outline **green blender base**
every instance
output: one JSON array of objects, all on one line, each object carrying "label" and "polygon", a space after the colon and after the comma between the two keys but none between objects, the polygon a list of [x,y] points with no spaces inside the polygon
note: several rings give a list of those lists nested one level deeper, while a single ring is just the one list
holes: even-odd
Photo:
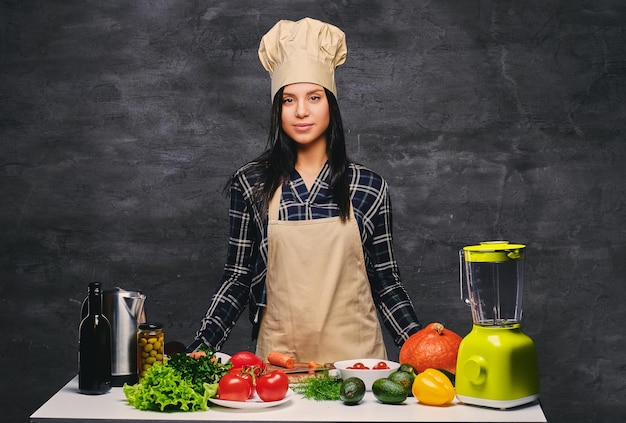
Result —
[{"label": "green blender base", "polygon": [[520,406],[537,400],[539,396],[539,374],[535,347],[531,338],[524,333],[519,323],[508,326],[487,326],[473,325],[472,331],[461,341],[458,354],[455,385],[457,397],[462,403],[495,408],[504,409]]}]

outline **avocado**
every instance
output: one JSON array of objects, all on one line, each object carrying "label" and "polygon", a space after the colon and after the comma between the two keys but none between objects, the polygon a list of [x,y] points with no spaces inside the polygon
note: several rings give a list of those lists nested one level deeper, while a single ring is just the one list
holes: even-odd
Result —
[{"label": "avocado", "polygon": [[402,363],[399,368],[398,370],[406,372],[413,375],[414,376],[416,376],[418,372],[416,370],[413,366],[407,363]]},{"label": "avocado", "polygon": [[388,376],[388,379],[398,383],[404,387],[407,394],[407,396],[412,396],[412,386],[416,375],[401,370],[397,370]]},{"label": "avocado", "polygon": [[340,397],[343,402],[348,405],[354,405],[359,403],[363,398],[365,394],[366,388],[364,382],[360,378],[354,377],[350,377],[342,381],[340,388]]},{"label": "avocado", "polygon": [[399,383],[387,378],[380,378],[375,381],[372,386],[372,392],[377,400],[385,404],[398,404],[404,402],[407,397],[407,393],[404,387]]}]

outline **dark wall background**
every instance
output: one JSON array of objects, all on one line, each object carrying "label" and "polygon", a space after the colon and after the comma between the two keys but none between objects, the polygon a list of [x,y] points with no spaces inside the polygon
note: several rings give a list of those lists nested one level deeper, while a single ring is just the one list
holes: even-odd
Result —
[{"label": "dark wall background", "polygon": [[[221,272],[227,239],[227,200],[220,192],[230,173],[264,149],[269,117],[269,79],[256,57],[259,39],[277,20],[309,16],[337,24],[348,34],[348,62],[338,70],[339,97],[352,158],[379,171],[391,183],[396,247],[403,278],[423,322],[440,321],[463,336],[470,331],[471,315],[458,294],[457,249],[483,240],[504,239],[528,244],[524,327],[537,344],[541,369],[542,403],[549,422],[616,422],[626,415],[624,332],[626,221],[625,179],[626,5],[621,0],[429,1],[387,0],[297,1],[10,1],[0,5],[0,234],[1,411],[6,421],[23,421],[75,374],[79,309],[89,280],[146,292],[149,319],[164,322],[167,338],[191,341]],[[243,317],[225,348],[226,352],[252,348],[247,320]]]}]

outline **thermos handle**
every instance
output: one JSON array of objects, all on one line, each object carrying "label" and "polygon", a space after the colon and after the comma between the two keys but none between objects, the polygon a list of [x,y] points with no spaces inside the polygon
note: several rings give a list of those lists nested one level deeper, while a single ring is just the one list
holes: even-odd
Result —
[{"label": "thermos handle", "polygon": [[461,248],[459,251],[459,270],[461,299],[469,306],[472,305],[469,298],[467,284],[465,283],[466,275],[464,252]]}]

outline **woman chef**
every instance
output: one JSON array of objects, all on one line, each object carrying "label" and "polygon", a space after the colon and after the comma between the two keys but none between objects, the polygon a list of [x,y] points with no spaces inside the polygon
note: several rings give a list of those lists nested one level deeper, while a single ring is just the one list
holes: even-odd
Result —
[{"label": "woman chef", "polygon": [[230,186],[230,234],[227,257],[221,282],[212,299],[195,339],[187,348],[190,352],[202,343],[219,350],[247,305],[257,341],[256,354],[264,359],[271,350],[288,354],[300,362],[327,362],[360,357],[387,358],[377,311],[398,346],[421,327],[410,299],[401,282],[392,246],[390,201],[387,184],[380,175],[347,159],[342,122],[337,102],[334,70],[345,61],[347,51],[344,33],[337,27],[306,17],[298,22],[280,20],[261,40],[258,56],[271,77],[272,109],[268,148],[261,156],[242,167],[233,175]]}]

